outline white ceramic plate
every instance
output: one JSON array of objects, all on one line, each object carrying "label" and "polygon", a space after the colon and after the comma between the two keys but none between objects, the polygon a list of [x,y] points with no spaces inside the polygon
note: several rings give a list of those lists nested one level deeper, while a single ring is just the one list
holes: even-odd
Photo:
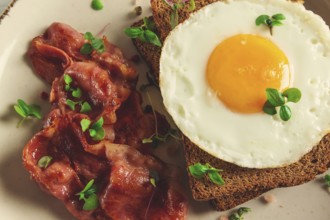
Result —
[{"label": "white ceramic plate", "polygon": [[[90,8],[90,0],[31,0],[27,1],[17,1],[9,11],[7,15],[2,17],[0,28],[0,137],[0,219],[21,220],[69,220],[73,218],[59,201],[42,192],[34,182],[30,180],[29,176],[22,166],[21,157],[21,152],[24,145],[41,126],[41,122],[33,121],[26,122],[21,128],[15,128],[19,118],[13,110],[13,105],[19,97],[30,103],[35,103],[43,106],[43,113],[47,112],[48,104],[40,98],[40,92],[49,91],[49,87],[38,78],[34,74],[26,59],[25,53],[32,38],[42,33],[54,21],[63,22],[69,24],[81,32],[91,31],[93,33],[99,33],[103,28],[110,41],[121,47],[128,58],[137,53],[130,40],[123,33],[123,29],[146,15],[150,15],[149,0],[136,0],[137,4],[144,7],[142,16],[136,17],[133,12],[135,7],[134,0],[104,0],[104,9],[100,11],[95,11]],[[315,181],[299,186],[282,189],[277,189],[269,192],[276,196],[277,201],[270,204],[263,203],[261,197],[241,205],[252,208],[252,212],[246,215],[245,219],[262,220],[294,219],[307,220],[330,220],[330,194],[326,189],[323,180],[323,176],[319,176]],[[212,211],[207,202],[194,202],[190,202],[188,219],[199,219],[216,220],[219,216],[227,214],[228,212],[221,213]],[[330,9],[330,0],[306,0],[306,6],[322,16],[330,25],[330,16],[326,17]],[[144,73],[148,70],[143,63],[137,67],[140,73]],[[183,161],[183,155],[177,155],[175,159]],[[159,103],[158,108],[162,108]]]}]

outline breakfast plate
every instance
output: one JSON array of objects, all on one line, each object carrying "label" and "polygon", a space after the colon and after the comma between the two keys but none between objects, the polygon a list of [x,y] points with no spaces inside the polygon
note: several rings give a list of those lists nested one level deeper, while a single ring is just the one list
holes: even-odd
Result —
[{"label": "breakfast plate", "polygon": [[[66,220],[74,219],[61,202],[41,191],[37,185],[32,181],[22,165],[21,153],[25,144],[41,127],[41,121],[29,120],[17,129],[16,125],[19,120],[18,115],[14,112],[13,107],[17,99],[22,99],[29,103],[34,103],[40,105],[44,114],[49,110],[49,104],[41,98],[41,93],[49,91],[50,87],[34,74],[26,56],[26,52],[32,38],[43,33],[46,28],[53,22],[65,22],[83,33],[89,31],[96,34],[106,35],[108,39],[122,49],[127,57],[134,56],[137,52],[129,38],[122,31],[136,21],[151,14],[149,1],[143,0],[108,1],[104,0],[104,8],[97,12],[90,7],[90,0],[54,0],[50,1],[38,0],[15,1],[2,16],[0,27],[0,82],[0,137],[1,141],[0,150],[0,219],[26,220],[33,219],[53,220],[58,219]],[[245,219],[263,220],[288,219],[294,219],[307,220],[311,219],[330,220],[330,194],[323,180],[324,175],[320,175],[313,181],[299,186],[272,190],[269,193],[275,196],[275,202],[265,203],[262,196],[239,206],[249,207],[253,211],[245,215]],[[220,212],[213,211],[208,202],[197,202],[192,200],[187,186],[186,193],[189,200],[189,210],[187,219],[200,219],[215,220],[222,216],[229,215],[232,211]],[[322,17],[330,25],[330,17],[328,13],[330,9],[330,0],[315,1],[311,0],[306,0],[305,6]],[[141,75],[139,82],[143,83],[148,68],[143,62],[135,66]],[[158,92],[155,90],[152,98],[157,110],[164,112]],[[176,154],[173,159],[183,168],[184,160],[183,154]],[[142,15],[136,16],[134,9],[138,6],[143,6]],[[187,185],[186,179],[183,184]]]}]

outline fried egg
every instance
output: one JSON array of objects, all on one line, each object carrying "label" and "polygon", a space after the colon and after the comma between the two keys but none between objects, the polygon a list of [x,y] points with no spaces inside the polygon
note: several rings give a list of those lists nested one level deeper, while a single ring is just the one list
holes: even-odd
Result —
[{"label": "fried egg", "polygon": [[[330,29],[319,16],[305,9],[303,5],[282,0],[229,0],[224,2],[213,3],[192,14],[188,19],[174,29],[165,40],[160,59],[160,87],[165,107],[180,130],[194,143],[207,152],[216,157],[243,167],[258,168],[281,167],[297,161],[314,147],[330,129]],[[278,115],[267,115],[261,110],[266,100],[266,88],[274,88],[280,91],[293,87],[300,88],[302,99],[297,103],[289,103],[293,115],[289,121],[282,121]],[[257,26],[254,22],[259,15],[272,15],[282,13],[286,18],[281,26],[274,26],[272,36],[267,25]]]}]

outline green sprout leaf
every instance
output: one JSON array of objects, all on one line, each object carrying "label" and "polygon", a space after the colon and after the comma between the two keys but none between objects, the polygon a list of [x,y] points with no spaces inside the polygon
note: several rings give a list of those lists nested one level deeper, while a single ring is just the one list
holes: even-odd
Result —
[{"label": "green sprout leaf", "polygon": [[207,166],[201,164],[201,163],[197,163],[193,165],[191,165],[188,167],[190,174],[194,177],[198,179],[201,179],[203,177],[207,170]]},{"label": "green sprout leaf", "polygon": [[252,211],[251,208],[245,207],[240,207],[237,211],[233,213],[229,216],[229,220],[244,220],[244,216],[243,215],[247,213]]},{"label": "green sprout leaf", "polygon": [[142,26],[138,27],[130,27],[125,29],[124,32],[127,36],[134,39],[135,37],[143,42],[149,43],[154,45],[160,47],[162,46],[161,42],[156,33],[154,32],[155,26],[154,22],[147,18],[145,18],[143,19],[144,23]]},{"label": "green sprout leaf", "polygon": [[69,99],[66,99],[66,103],[73,112],[75,109],[75,107],[78,103],[79,102],[75,102]]},{"label": "green sprout leaf", "polygon": [[95,137],[97,134],[97,132],[93,129],[89,129],[89,133],[91,137]]},{"label": "green sprout leaf", "polygon": [[209,171],[208,174],[209,177],[212,182],[218,185],[224,185],[225,183],[223,179],[219,173],[218,172],[218,171],[211,170],[213,171]]},{"label": "green sprout leaf", "polygon": [[103,53],[105,51],[105,47],[104,43],[102,39],[94,39],[92,40],[91,41],[91,45],[95,51],[96,50],[99,53]]},{"label": "green sprout leaf", "polygon": [[87,113],[91,111],[92,110],[91,105],[87,102],[86,101],[81,104],[81,108],[80,112],[83,113]]},{"label": "green sprout leaf", "polygon": [[271,25],[274,27],[275,26],[280,26],[284,24],[280,21],[273,20],[275,21],[272,21]]},{"label": "green sprout leaf", "polygon": [[84,203],[85,202],[83,206],[83,210],[88,211],[94,210],[94,209],[98,208],[99,204],[99,202],[98,198],[96,194],[93,194],[88,197],[89,198],[84,199]]},{"label": "green sprout leaf", "polygon": [[281,20],[285,20],[286,18],[283,14],[279,13],[274,15],[273,14],[272,19],[275,20],[280,21]]},{"label": "green sprout leaf", "polygon": [[280,21],[282,21],[286,19],[284,15],[279,13],[270,17],[269,15],[261,15],[256,18],[255,23],[258,26],[262,25],[262,24],[267,26],[269,28],[271,36],[273,33],[273,27],[276,26],[280,26],[284,24]]},{"label": "green sprout leaf", "polygon": [[105,46],[103,40],[104,39],[99,39],[95,38],[91,32],[87,32],[84,34],[84,38],[89,41],[86,43],[80,48],[80,52],[85,55],[88,55],[92,53],[93,51],[94,50],[98,52],[99,53],[103,53],[105,50]]},{"label": "green sprout leaf", "polygon": [[144,36],[147,42],[148,42],[159,47],[161,47],[162,44],[161,43],[157,35],[152,31],[147,29],[147,30],[144,31]]},{"label": "green sprout leaf", "polygon": [[43,118],[42,117],[41,114],[41,110],[40,106],[33,104],[29,105],[22,100],[18,98],[17,102],[18,103],[14,105],[14,109],[18,115],[19,115],[23,118],[22,119],[17,125],[18,128],[27,118],[32,117],[39,119]]},{"label": "green sprout leaf", "polygon": [[51,162],[53,158],[50,156],[45,156],[41,157],[38,161],[38,167],[43,168],[44,168],[44,169],[48,167]]},{"label": "green sprout leaf", "polygon": [[124,32],[128,37],[133,38],[137,38],[141,36],[143,34],[144,30],[140,27],[132,27],[130,28],[126,28],[124,31]]},{"label": "green sprout leaf", "polygon": [[278,90],[271,88],[267,88],[266,91],[266,96],[268,101],[271,105],[275,106],[275,107],[284,105],[285,104],[285,100],[283,96]]},{"label": "green sprout leaf", "polygon": [[67,74],[64,74],[63,79],[64,77],[64,81],[66,85],[70,85],[73,81],[73,79],[71,78],[72,77]]},{"label": "green sprout leaf", "polygon": [[259,26],[262,24],[266,24],[267,19],[271,18],[267,15],[260,15],[260,17],[259,15],[255,21],[255,23],[258,27]]},{"label": "green sprout leaf", "polygon": [[188,10],[191,11],[195,10],[196,8],[195,1],[194,0],[190,0],[189,2],[189,6]]},{"label": "green sprout leaf", "polygon": [[166,0],[164,2],[171,7],[172,10],[170,16],[170,20],[171,28],[174,29],[178,24],[179,19],[179,15],[178,11],[184,8],[185,4],[189,3],[188,10],[188,11],[192,11],[196,9],[196,5],[194,0],[184,1],[176,1],[176,4],[174,1],[170,1]]},{"label": "green sprout leaf", "polygon": [[277,114],[277,112],[276,107],[280,107],[279,111],[279,115],[280,117],[283,121],[287,121],[291,118],[292,114],[290,107],[285,103],[290,102],[296,103],[300,100],[302,95],[300,90],[296,88],[291,88],[287,89],[282,93],[281,93],[277,90],[272,88],[268,88],[267,87],[266,92],[267,101],[264,103],[263,110],[266,114],[273,115]]},{"label": "green sprout leaf", "polygon": [[93,140],[95,141],[99,141],[104,139],[105,135],[105,130],[102,128],[100,128],[96,130],[92,129],[89,129],[89,133]]},{"label": "green sprout leaf", "polygon": [[284,121],[288,121],[291,117],[292,113],[291,114],[291,109],[286,105],[282,105],[280,108],[279,114],[281,119]]},{"label": "green sprout leaf", "polygon": [[179,21],[178,6],[177,4],[174,4],[172,8],[172,11],[170,15],[170,20],[171,28],[173,29],[178,25]]},{"label": "green sprout leaf", "polygon": [[80,88],[76,88],[78,89],[72,89],[72,96],[76,98],[80,98],[82,96],[82,92]]},{"label": "green sprout leaf", "polygon": [[80,53],[84,55],[88,55],[92,53],[93,49],[92,45],[89,43],[85,43],[80,49]]},{"label": "green sprout leaf", "polygon": [[213,167],[209,164],[208,163],[204,165],[200,163],[195,163],[197,164],[191,165],[188,168],[188,169],[191,175],[196,178],[199,179],[201,179],[204,175],[208,175],[208,176],[212,182],[218,185],[224,185],[225,183],[222,177],[219,173],[221,170]]},{"label": "green sprout leaf", "polygon": [[177,135],[177,131],[174,129],[170,128],[165,135],[162,135],[158,134],[158,132],[155,133],[151,136],[147,138],[142,139],[142,143],[144,144],[148,144],[152,143],[155,148],[159,143],[167,141],[169,137],[174,137],[172,138],[178,139]]},{"label": "green sprout leaf", "polygon": [[99,201],[97,196],[96,194],[97,190],[95,185],[94,184],[94,179],[93,179],[89,181],[81,192],[80,192],[75,195],[79,196],[79,200],[84,200],[83,210],[89,211],[92,210],[96,209],[99,205]]},{"label": "green sprout leaf", "polygon": [[283,97],[284,96],[286,97],[288,102],[292,102],[296,103],[300,101],[302,94],[301,96],[301,91],[299,89],[295,88],[288,88],[290,89],[286,89],[283,93]]},{"label": "green sprout leaf", "polygon": [[96,130],[100,128],[102,128],[104,121],[103,117],[100,117],[92,126],[91,128]]},{"label": "green sprout leaf", "polygon": [[275,115],[277,112],[276,107],[272,105],[269,101],[266,101],[263,107],[263,111],[267,114],[271,115]]},{"label": "green sprout leaf", "polygon": [[85,132],[89,127],[91,123],[92,122],[88,119],[82,119],[80,122],[81,127],[83,132]]},{"label": "green sprout leaf", "polygon": [[91,32],[87,32],[84,34],[84,38],[89,41],[92,41],[94,38],[93,34]]},{"label": "green sprout leaf", "polygon": [[17,113],[22,117],[24,118],[27,117],[27,114],[23,108],[18,105],[14,105],[14,108]]},{"label": "green sprout leaf", "polygon": [[100,119],[91,125],[91,121],[87,119],[82,119],[80,123],[81,125],[82,131],[84,132],[88,130],[90,137],[95,141],[99,141],[103,139],[104,139],[105,135],[105,131],[103,127],[104,120],[102,116]]}]

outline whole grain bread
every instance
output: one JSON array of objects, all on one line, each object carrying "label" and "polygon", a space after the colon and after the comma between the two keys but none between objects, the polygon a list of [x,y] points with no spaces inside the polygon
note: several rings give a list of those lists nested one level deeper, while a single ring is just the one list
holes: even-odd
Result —
[{"label": "whole grain bread", "polygon": [[[231,208],[257,196],[268,190],[279,187],[285,187],[297,185],[307,182],[315,178],[315,176],[326,171],[330,165],[330,135],[326,135],[312,150],[297,162],[286,167],[269,169],[255,169],[243,168],[214,157],[202,150],[191,142],[188,138],[184,137],[184,144],[187,167],[198,162],[203,163],[210,163],[212,166],[223,169],[222,175],[226,183],[224,186],[218,186],[206,179],[198,180],[189,175],[189,180],[193,196],[197,200],[212,200],[212,203],[217,210],[225,210]],[[161,48],[137,40],[133,41],[142,56],[150,66],[152,72],[158,80],[159,74],[159,63]],[[161,0],[151,0],[154,16],[159,19],[154,19],[157,29],[161,30],[162,38],[164,40],[170,30],[168,6]],[[215,1],[200,1],[196,0],[196,10],[204,5]],[[190,13],[183,11],[180,14],[180,21],[184,20]],[[142,22],[137,22],[134,26],[140,26]]]}]

